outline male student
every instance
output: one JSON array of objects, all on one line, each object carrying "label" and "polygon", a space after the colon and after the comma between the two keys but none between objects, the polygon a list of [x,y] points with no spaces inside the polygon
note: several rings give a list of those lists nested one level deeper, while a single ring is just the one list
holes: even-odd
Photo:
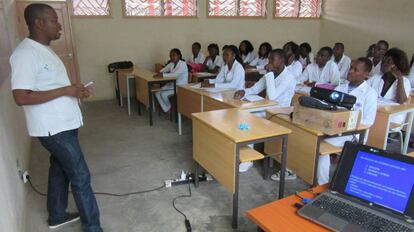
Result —
[{"label": "male student", "polygon": [[372,64],[373,62],[373,67],[370,73],[369,78],[370,78],[375,75],[379,75],[382,74],[381,69],[381,63],[387,50],[388,50],[389,46],[388,42],[384,40],[379,40],[381,41],[378,41],[374,48],[373,55],[372,53],[373,57],[371,58]]},{"label": "male student", "polygon": [[285,64],[287,59],[286,54],[282,49],[276,49],[272,50],[269,56],[269,64],[271,64],[271,70],[250,88],[244,90],[240,90],[235,93],[234,97],[237,99],[244,97],[245,95],[258,94],[266,88],[266,95],[269,100],[273,100],[278,102],[280,107],[286,107],[290,106],[291,100],[294,94],[295,87],[296,83],[295,79],[290,71],[286,68]]},{"label": "male student", "polygon": [[[90,174],[78,141],[78,128],[82,126],[82,116],[77,100],[85,98],[91,94],[91,90],[80,84],[71,85],[64,64],[50,47],[51,41],[59,39],[60,35],[61,25],[58,21],[58,17],[53,8],[45,4],[32,4],[26,7],[24,15],[29,31],[29,37],[24,39],[17,47],[10,58],[12,73],[12,86],[14,98],[17,104],[22,106],[26,117],[27,126],[30,136],[37,137],[50,154],[50,162],[47,199],[48,219],[49,228],[56,228],[71,222],[81,219],[83,232],[98,232],[102,231],[100,224],[98,206],[91,187]],[[71,188],[79,213],[67,213],[69,183],[71,184]]]},{"label": "male student", "polygon": [[[347,77],[347,82],[336,87],[335,90],[337,90],[352,95],[356,97],[356,102],[353,108],[355,110],[359,110],[361,115],[361,124],[369,127],[374,123],[377,109],[377,97],[376,93],[365,80],[371,71],[372,65],[371,61],[367,58],[362,57],[351,63],[352,64]],[[317,173],[318,186],[329,182],[330,156],[328,155],[321,155],[319,158]],[[354,136],[344,136],[336,138],[325,139],[325,141],[335,146],[341,147],[347,141],[353,140]]]},{"label": "male student", "polygon": [[[240,99],[247,95],[254,94],[258,94],[266,88],[266,95],[269,100],[273,100],[278,102],[281,107],[288,107],[294,94],[296,82],[291,72],[285,67],[287,59],[286,53],[281,49],[275,49],[270,52],[269,57],[269,72],[266,74],[253,86],[244,90],[240,90],[235,92],[234,97],[236,99]],[[244,172],[248,170],[253,164],[252,162],[245,162],[240,165],[239,170],[240,172]],[[289,179],[289,175],[285,178]]]},{"label": "male student", "polygon": [[315,59],[315,63],[312,63],[308,65],[302,74],[300,78],[301,82],[302,82],[306,85],[311,86],[315,86],[315,84],[325,84],[338,85],[340,82],[340,73],[338,67],[331,59],[333,52],[330,47],[322,47],[318,52]]},{"label": "male student", "polygon": [[192,56],[187,59],[187,63],[190,64],[203,64],[205,60],[205,57],[203,53],[199,51],[201,50],[201,44],[198,42],[194,42],[192,45]]},{"label": "male student", "polygon": [[333,55],[332,59],[337,65],[340,72],[340,75],[341,81],[345,81],[347,79],[349,68],[350,70],[351,63],[351,59],[347,56],[344,53],[344,44],[339,42],[338,42],[334,44],[333,51]]}]

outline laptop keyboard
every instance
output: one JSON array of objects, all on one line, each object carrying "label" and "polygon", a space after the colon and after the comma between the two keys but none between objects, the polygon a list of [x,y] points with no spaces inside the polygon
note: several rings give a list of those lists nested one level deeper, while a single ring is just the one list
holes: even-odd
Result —
[{"label": "laptop keyboard", "polygon": [[413,232],[414,230],[408,227],[394,222],[359,208],[325,195],[321,195],[318,199],[312,202],[312,206],[322,208],[331,214],[343,219],[353,224],[358,225],[368,231],[379,232],[389,232],[393,231],[404,232]]}]

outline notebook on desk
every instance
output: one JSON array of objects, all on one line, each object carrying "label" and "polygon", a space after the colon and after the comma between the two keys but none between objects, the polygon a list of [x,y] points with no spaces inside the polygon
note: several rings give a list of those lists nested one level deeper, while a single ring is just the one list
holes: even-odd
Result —
[{"label": "notebook on desk", "polygon": [[414,231],[414,158],[358,144],[347,142],[344,147],[339,163],[332,181],[330,185],[329,190],[319,195],[313,200],[298,211],[298,214],[303,217],[335,231],[350,231],[354,232],[363,231],[373,231],[377,232],[384,231]]}]

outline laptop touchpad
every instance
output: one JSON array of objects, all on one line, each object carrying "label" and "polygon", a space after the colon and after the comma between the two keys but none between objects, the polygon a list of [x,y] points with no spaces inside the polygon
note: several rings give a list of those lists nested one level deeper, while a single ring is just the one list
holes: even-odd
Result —
[{"label": "laptop touchpad", "polygon": [[328,226],[332,228],[334,228],[340,231],[341,231],[345,228],[348,223],[348,222],[333,215],[328,213],[324,213],[321,217],[318,218],[319,221]]}]

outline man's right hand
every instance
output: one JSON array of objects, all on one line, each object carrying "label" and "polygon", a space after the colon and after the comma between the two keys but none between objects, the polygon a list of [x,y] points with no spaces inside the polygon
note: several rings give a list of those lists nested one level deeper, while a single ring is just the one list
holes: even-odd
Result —
[{"label": "man's right hand", "polygon": [[73,84],[73,85],[65,87],[65,95],[81,99],[86,98],[90,96],[90,93],[89,89],[85,88],[82,84]]},{"label": "man's right hand", "polygon": [[245,93],[245,91],[243,90],[240,90],[236,91],[234,95],[234,99],[237,99],[238,100],[244,97]]}]

